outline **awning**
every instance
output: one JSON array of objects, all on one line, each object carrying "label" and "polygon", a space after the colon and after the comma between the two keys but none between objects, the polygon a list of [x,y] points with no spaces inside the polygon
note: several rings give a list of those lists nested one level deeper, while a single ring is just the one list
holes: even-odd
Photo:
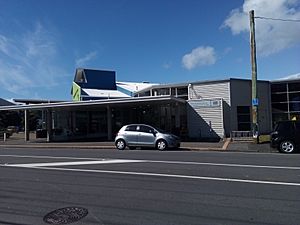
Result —
[{"label": "awning", "polygon": [[142,97],[115,99],[95,100],[72,102],[47,103],[39,104],[20,105],[10,106],[4,106],[0,107],[0,111],[9,111],[32,110],[36,110],[51,109],[55,110],[66,109],[72,109],[89,107],[94,106],[94,107],[101,106],[110,106],[138,104],[142,104],[153,103],[172,102],[185,103],[187,102],[183,99],[170,96],[158,96],[152,97],[154,96],[148,96],[146,97]]}]

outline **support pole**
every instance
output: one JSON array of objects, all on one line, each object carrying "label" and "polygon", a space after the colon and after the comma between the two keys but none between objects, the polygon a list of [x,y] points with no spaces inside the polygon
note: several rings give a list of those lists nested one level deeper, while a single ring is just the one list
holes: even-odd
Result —
[{"label": "support pole", "polygon": [[249,11],[250,23],[250,35],[251,53],[251,57],[252,77],[252,125],[253,137],[254,139],[258,138],[258,133],[259,129],[258,122],[258,107],[257,88],[257,71],[256,52],[255,32],[255,31],[254,10]]},{"label": "support pole", "polygon": [[47,135],[47,142],[50,142],[52,138],[52,112],[49,108],[47,111],[47,117],[46,115],[47,119],[46,121]]},{"label": "support pole", "polygon": [[25,108],[24,115],[24,128],[25,138],[24,136],[25,142],[29,141],[29,111],[26,109]]}]

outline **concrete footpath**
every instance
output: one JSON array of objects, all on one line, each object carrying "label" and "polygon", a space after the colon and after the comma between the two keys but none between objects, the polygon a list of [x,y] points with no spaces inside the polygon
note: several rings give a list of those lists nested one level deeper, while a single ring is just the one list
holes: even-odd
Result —
[{"label": "concrete footpath", "polygon": [[[54,148],[87,149],[116,149],[114,143],[115,142],[53,142],[49,143],[42,139],[35,139],[25,142],[24,139],[14,138],[13,136],[5,141],[0,140],[0,148]],[[270,148],[268,143],[261,144],[257,144],[250,142],[231,142],[229,138],[228,140],[217,142],[181,142],[181,146],[180,150],[187,151],[215,151],[252,152],[277,152],[277,150]]]}]

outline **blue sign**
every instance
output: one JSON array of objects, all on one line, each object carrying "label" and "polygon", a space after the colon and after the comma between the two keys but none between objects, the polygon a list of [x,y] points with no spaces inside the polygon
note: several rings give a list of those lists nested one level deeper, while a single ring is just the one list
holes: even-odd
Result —
[{"label": "blue sign", "polygon": [[258,106],[259,103],[258,98],[254,98],[256,99],[252,99],[252,105],[254,106]]}]

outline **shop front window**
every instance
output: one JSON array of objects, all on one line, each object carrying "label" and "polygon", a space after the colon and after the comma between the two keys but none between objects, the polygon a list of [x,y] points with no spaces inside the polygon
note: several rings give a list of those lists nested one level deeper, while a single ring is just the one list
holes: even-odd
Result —
[{"label": "shop front window", "polygon": [[251,121],[250,106],[237,106],[237,115],[238,131],[250,131],[251,129]]},{"label": "shop front window", "polygon": [[272,102],[286,102],[288,101],[287,97],[287,93],[275,93],[277,94],[272,94],[271,99],[272,97]]},{"label": "shop front window", "polygon": [[300,101],[298,102],[290,102],[289,105],[289,111],[292,112],[300,112]]},{"label": "shop front window", "polygon": [[279,113],[280,112],[288,112],[288,103],[274,103],[273,102],[272,107],[273,112]]},{"label": "shop front window", "polygon": [[271,87],[271,92],[274,93],[283,92],[287,92],[287,84],[285,83],[281,83],[279,84],[272,84]]},{"label": "shop front window", "polygon": [[289,92],[300,92],[300,82],[296,82],[298,83],[290,83],[288,84],[288,88]]}]

